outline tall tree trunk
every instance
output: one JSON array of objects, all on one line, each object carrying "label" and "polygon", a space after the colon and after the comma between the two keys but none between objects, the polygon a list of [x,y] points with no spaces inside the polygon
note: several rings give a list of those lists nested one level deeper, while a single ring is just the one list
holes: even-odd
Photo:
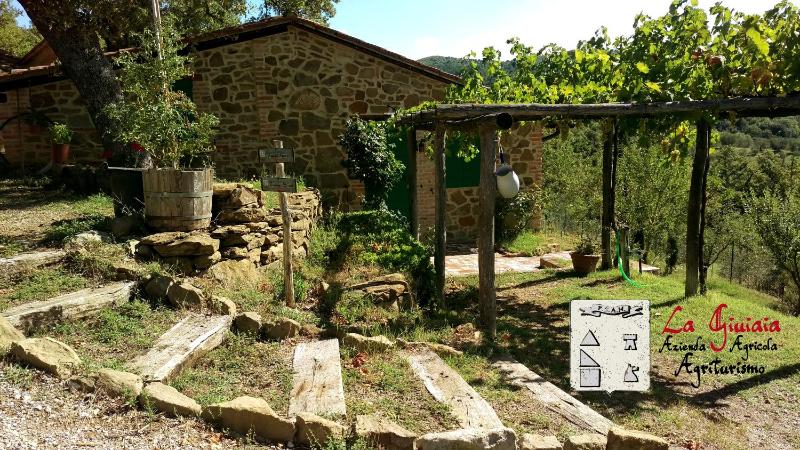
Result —
[{"label": "tall tree trunk", "polygon": [[117,142],[110,133],[111,124],[104,112],[106,107],[122,98],[122,92],[114,74],[113,65],[105,56],[98,36],[85,13],[70,2],[59,3],[46,0],[20,0],[20,3],[33,23],[50,46],[60,61],[62,70],[73,82],[87,105],[87,109],[103,145],[106,150],[118,151],[122,149],[122,143]]},{"label": "tall tree trunk", "polygon": [[687,210],[686,266],[685,297],[698,295],[699,273],[702,257],[701,230],[702,203],[704,184],[704,175],[709,157],[708,136],[710,130],[708,122],[701,119],[697,124],[696,146],[691,175],[691,180]]}]

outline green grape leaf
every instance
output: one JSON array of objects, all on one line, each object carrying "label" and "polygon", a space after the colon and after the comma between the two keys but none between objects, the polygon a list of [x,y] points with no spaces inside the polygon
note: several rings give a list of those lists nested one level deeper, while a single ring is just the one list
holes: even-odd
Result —
[{"label": "green grape leaf", "polygon": [[648,65],[643,62],[637,62],[636,64],[636,68],[642,73],[646,74],[650,72],[650,69]]},{"label": "green grape leaf", "polygon": [[754,43],[757,49],[761,54],[765,56],[769,54],[769,46],[768,42],[764,39],[762,35],[757,29],[753,28],[749,28],[746,32],[746,36]]}]

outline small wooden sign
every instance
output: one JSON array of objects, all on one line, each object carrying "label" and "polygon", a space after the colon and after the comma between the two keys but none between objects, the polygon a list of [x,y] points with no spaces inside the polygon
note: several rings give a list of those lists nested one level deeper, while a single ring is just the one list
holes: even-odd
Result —
[{"label": "small wooden sign", "polygon": [[296,179],[291,177],[280,177],[264,176],[261,180],[261,189],[265,191],[280,192],[286,192],[295,193],[298,189]]},{"label": "small wooden sign", "polygon": [[259,158],[262,163],[291,163],[295,161],[294,149],[290,148],[266,148],[262,149],[259,149]]}]

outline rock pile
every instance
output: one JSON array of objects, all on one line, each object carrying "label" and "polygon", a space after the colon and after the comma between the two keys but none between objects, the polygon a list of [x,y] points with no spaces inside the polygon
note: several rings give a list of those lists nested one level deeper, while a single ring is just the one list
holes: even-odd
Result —
[{"label": "rock pile", "polygon": [[[215,219],[211,229],[191,232],[164,232],[144,237],[136,246],[136,256],[145,259],[159,259],[186,274],[207,270],[224,261],[248,261],[255,267],[282,259],[284,238],[282,216],[279,208],[268,209],[268,193],[251,188],[243,184],[228,183],[214,185],[212,209]],[[321,214],[320,195],[316,189],[287,195],[292,220],[291,239],[294,255],[302,258],[307,254],[312,226]]]}]

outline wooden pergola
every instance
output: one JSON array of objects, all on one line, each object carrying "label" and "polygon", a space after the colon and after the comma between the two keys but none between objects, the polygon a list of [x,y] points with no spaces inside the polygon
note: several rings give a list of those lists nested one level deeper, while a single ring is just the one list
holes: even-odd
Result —
[{"label": "wooden pergola", "polygon": [[[480,212],[478,223],[479,285],[480,321],[488,336],[493,339],[496,333],[496,308],[494,242],[494,216],[496,192],[496,182],[494,173],[498,142],[498,130],[508,129],[516,122],[541,120],[546,118],[569,119],[612,119],[628,117],[647,118],[695,113],[732,113],[739,117],[776,117],[800,115],[800,94],[783,97],[757,97],[696,101],[637,103],[573,104],[445,104],[401,117],[398,123],[409,127],[410,179],[412,201],[416,201],[417,180],[415,158],[416,129],[434,132],[435,190],[435,295],[441,303],[444,299],[446,230],[445,219],[447,198],[446,192],[445,141],[447,130],[477,132],[480,137],[480,181],[479,190]],[[697,137],[687,212],[686,271],[685,296],[697,295],[699,285],[705,284],[702,258],[705,198],[705,180],[708,173],[711,124],[701,118],[697,123]],[[616,120],[608,129],[603,150],[602,269],[611,268],[613,255],[610,235],[615,226],[615,180],[618,149]],[[416,208],[412,203],[412,233],[416,236],[419,230]]]}]

